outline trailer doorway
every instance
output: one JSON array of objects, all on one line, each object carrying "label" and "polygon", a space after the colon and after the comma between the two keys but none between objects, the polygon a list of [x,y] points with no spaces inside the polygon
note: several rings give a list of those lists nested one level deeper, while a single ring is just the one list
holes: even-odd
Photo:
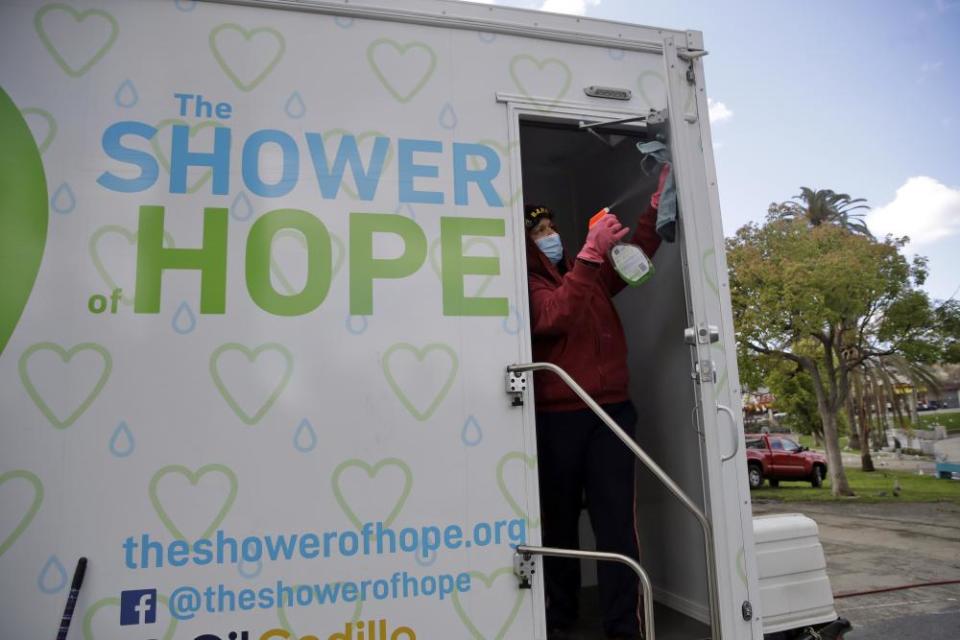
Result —
[{"label": "trailer doorway", "polygon": [[[684,328],[691,325],[686,298],[687,281],[683,264],[680,236],[675,243],[662,242],[654,259],[656,274],[638,288],[626,288],[614,299],[627,338],[631,399],[638,413],[636,440],[703,510],[705,493],[702,444],[696,419],[698,396],[690,374],[693,359],[684,339]],[[519,118],[521,169],[524,202],[550,207],[568,256],[573,257],[585,241],[590,216],[623,196],[613,211],[632,230],[657,187],[657,177],[644,175],[636,143],[665,136],[665,129],[624,126],[600,129],[597,136],[579,128],[576,121],[539,117]],[[709,637],[709,601],[702,532],[697,522],[645,467],[638,463],[636,478],[636,520],[642,564],[654,583],[656,633],[660,639],[683,640]],[[576,631],[583,637],[603,637],[595,561],[581,560],[580,618]],[[586,509],[581,512],[580,549],[596,548]]]}]

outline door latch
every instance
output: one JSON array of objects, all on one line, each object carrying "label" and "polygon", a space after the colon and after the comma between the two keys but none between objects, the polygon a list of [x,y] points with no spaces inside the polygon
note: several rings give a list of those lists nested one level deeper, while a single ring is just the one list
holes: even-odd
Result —
[{"label": "door latch", "polygon": [[720,333],[719,328],[715,325],[710,325],[702,322],[698,327],[687,327],[684,331],[684,338],[687,345],[694,346],[697,344],[708,344],[718,342],[720,338]]},{"label": "door latch", "polygon": [[715,362],[706,358],[695,363],[694,370],[691,374],[691,377],[699,383],[717,383],[717,374]]},{"label": "door latch", "polygon": [[694,85],[695,83],[694,63],[697,59],[707,55],[709,52],[705,50],[683,49],[678,49],[677,54],[678,57],[688,63],[688,68],[686,74],[686,79],[689,85]]}]

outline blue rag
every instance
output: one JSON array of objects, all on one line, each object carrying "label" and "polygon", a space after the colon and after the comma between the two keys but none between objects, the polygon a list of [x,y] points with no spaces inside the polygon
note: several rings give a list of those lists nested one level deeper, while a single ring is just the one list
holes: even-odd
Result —
[{"label": "blue rag", "polygon": [[[662,239],[671,243],[676,240],[676,227],[678,212],[676,189],[674,177],[671,164],[661,193],[656,222],[656,230]],[[654,175],[662,164],[671,162],[668,148],[662,142],[656,141],[637,143],[637,148],[643,155],[640,166],[642,171],[647,175]]]}]

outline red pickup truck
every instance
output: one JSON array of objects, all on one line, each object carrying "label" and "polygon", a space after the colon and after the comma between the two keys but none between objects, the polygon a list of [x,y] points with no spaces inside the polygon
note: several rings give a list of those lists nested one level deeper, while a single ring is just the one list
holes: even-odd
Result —
[{"label": "red pickup truck", "polygon": [[771,487],[779,486],[779,480],[807,480],[815,487],[821,487],[827,470],[826,457],[799,445],[788,437],[766,434],[753,435],[747,434],[746,439],[746,448],[749,485],[751,489],[758,488],[763,484],[764,478],[768,479]]}]

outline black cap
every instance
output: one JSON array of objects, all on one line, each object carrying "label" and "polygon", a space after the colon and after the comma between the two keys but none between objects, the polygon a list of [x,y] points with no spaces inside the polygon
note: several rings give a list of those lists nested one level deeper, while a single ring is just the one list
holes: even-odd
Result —
[{"label": "black cap", "polygon": [[540,205],[533,205],[527,204],[524,208],[524,220],[526,228],[533,228],[542,218],[553,219],[553,212],[547,207]]}]

